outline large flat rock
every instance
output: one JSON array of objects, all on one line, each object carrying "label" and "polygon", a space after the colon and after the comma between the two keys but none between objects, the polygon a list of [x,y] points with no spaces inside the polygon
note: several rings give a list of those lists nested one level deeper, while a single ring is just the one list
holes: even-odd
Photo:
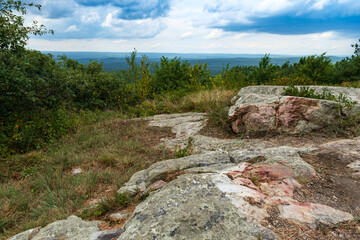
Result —
[{"label": "large flat rock", "polygon": [[233,205],[231,199],[227,197],[225,193],[216,186],[215,178],[215,174],[202,174],[196,175],[190,174],[186,174],[173,181],[168,184],[158,192],[152,195],[138,206],[132,216],[124,226],[125,232],[121,235],[119,239],[179,239],[257,239],[258,236],[262,236],[262,239],[277,239],[275,235],[259,225],[248,223],[246,220],[248,216]]}]

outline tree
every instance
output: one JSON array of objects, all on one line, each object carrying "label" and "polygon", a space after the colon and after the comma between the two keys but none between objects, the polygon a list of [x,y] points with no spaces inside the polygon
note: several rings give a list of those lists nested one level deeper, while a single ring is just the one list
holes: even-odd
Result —
[{"label": "tree", "polygon": [[271,59],[269,54],[265,54],[265,55],[260,61],[258,67],[254,68],[254,70],[250,73],[249,77],[249,81],[258,84],[260,84],[272,81],[275,76],[275,74],[279,69],[280,67],[271,63]]},{"label": "tree", "polygon": [[47,30],[44,25],[38,25],[38,21],[33,21],[32,26],[24,26],[24,17],[23,17],[26,13],[28,7],[34,7],[40,10],[42,6],[31,3],[25,3],[21,1],[7,0],[0,0],[0,50],[7,50],[16,51],[20,50],[24,48],[29,38],[29,34],[40,35],[48,33],[54,34],[52,30]]},{"label": "tree", "polygon": [[[357,43],[353,44],[350,46],[354,47],[354,57],[360,57],[360,45]],[[359,38],[359,42],[360,44],[360,40]]]},{"label": "tree", "polygon": [[326,53],[319,55],[314,55],[300,58],[299,63],[294,63],[295,71],[295,75],[300,77],[304,77],[305,79],[309,79],[313,81],[318,84],[332,84],[337,83],[334,77],[334,66],[331,61],[330,57],[325,56]]}]

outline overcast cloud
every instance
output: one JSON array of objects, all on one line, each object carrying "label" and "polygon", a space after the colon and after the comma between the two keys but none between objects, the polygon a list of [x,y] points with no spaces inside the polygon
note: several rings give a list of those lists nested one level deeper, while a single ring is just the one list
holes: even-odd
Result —
[{"label": "overcast cloud", "polygon": [[308,54],[320,54],[324,52],[335,55],[350,55],[352,50],[350,45],[360,38],[360,1],[356,0],[231,0],[224,1],[214,0],[116,0],[109,1],[101,0],[43,0],[36,2],[42,5],[41,11],[30,10],[26,20],[36,20],[55,31],[55,35],[48,35],[41,37],[32,37],[29,46],[34,49],[45,50],[72,51],[114,51],[129,52],[135,48],[142,52],[191,52],[236,53]]}]

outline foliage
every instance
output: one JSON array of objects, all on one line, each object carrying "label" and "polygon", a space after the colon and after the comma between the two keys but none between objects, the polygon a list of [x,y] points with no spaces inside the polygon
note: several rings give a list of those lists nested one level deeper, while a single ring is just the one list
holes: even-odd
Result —
[{"label": "foliage", "polygon": [[321,93],[316,93],[316,89],[311,88],[307,86],[305,88],[305,86],[298,88],[294,86],[290,86],[288,87],[284,87],[285,95],[294,96],[305,97],[309,98],[322,99],[334,101],[345,104],[347,106],[351,106],[357,103],[356,101],[353,101],[346,96],[345,94],[341,93],[339,95],[335,95],[325,88],[323,89]]},{"label": "foliage", "polygon": [[[350,45],[355,48],[354,49],[354,53],[350,58],[348,57],[340,61],[335,64],[336,73],[336,77],[340,83],[349,82],[347,83],[355,82],[359,82],[360,80],[360,47],[358,43],[357,43]],[[358,86],[356,85],[352,85],[356,87]],[[359,41],[360,43],[360,38]]]},{"label": "foliage", "polygon": [[216,88],[233,89],[239,89],[246,86],[247,85],[246,81],[245,74],[242,72],[241,67],[237,66],[231,68],[230,70],[229,65],[228,63],[225,68],[224,66],[223,69],[221,73],[216,76],[212,79],[212,87]]},{"label": "foliage", "polygon": [[248,77],[248,81],[254,84],[262,84],[270,81],[275,78],[276,74],[276,73],[279,69],[279,66],[271,64],[271,59],[269,55],[270,54],[267,54],[260,60],[259,65],[254,71],[251,71]]},{"label": "foliage", "polygon": [[[165,156],[173,156],[173,152],[169,150],[162,150],[155,147],[163,137],[169,136],[169,130],[152,127],[148,127],[145,121],[135,121],[123,119],[119,119],[119,112],[108,112],[100,111],[96,113],[88,111],[80,113],[81,117],[88,117],[86,126],[82,126],[73,134],[67,138],[60,140],[55,144],[24,154],[16,154],[9,157],[0,159],[0,205],[2,210],[0,214],[0,240],[21,231],[39,226],[43,226],[53,221],[64,218],[72,214],[80,213],[88,201],[101,198],[105,199],[104,206],[99,210],[114,211],[130,203],[125,196],[114,194],[135,172],[147,168],[152,164],[158,161],[165,160]],[[72,171],[77,168],[83,169],[82,174],[72,175]],[[111,159],[111,165],[103,161],[104,155]],[[98,195],[106,192],[110,195]]]},{"label": "foliage", "polygon": [[294,66],[295,70],[294,75],[309,79],[314,82],[321,84],[336,83],[336,79],[333,79],[334,67],[331,62],[330,58],[325,56],[325,52],[319,56],[314,55],[300,58],[299,63],[295,63]]},{"label": "foliage", "polygon": [[156,63],[153,65],[154,73],[154,80],[152,84],[151,84],[153,92],[158,94],[183,90],[193,91],[198,90],[210,83],[210,73],[207,68],[207,64],[195,64],[192,68],[191,64],[186,61],[181,61],[181,59],[176,57],[170,60],[165,57],[161,57],[160,64]]},{"label": "foliage", "polygon": [[[33,21],[32,26],[24,26],[24,19],[23,15],[25,15],[28,7],[34,7],[40,10],[42,6],[31,3],[25,3],[21,1],[11,0],[2,0],[0,3],[0,51],[8,50],[15,51],[23,50],[29,38],[29,34],[42,35],[46,33],[53,33],[53,31],[45,29],[44,25],[38,25],[39,22]],[[19,15],[15,13],[21,14]]]},{"label": "foliage", "polygon": [[123,193],[115,193],[113,197],[108,197],[102,200],[99,204],[92,208],[85,209],[81,212],[80,217],[85,219],[96,218],[102,216],[110,211],[114,211],[123,208],[127,207],[130,203],[134,201],[134,199],[130,197]]},{"label": "foliage", "polygon": [[274,85],[283,86],[302,85],[317,85],[316,82],[313,81],[308,78],[300,77],[298,76],[294,77],[284,76],[286,77],[275,78],[271,81],[265,84],[268,85]]},{"label": "foliage", "polygon": [[187,143],[187,145],[183,148],[180,147],[180,149],[175,149],[175,158],[180,158],[185,157],[191,155],[193,145],[192,141],[193,143],[193,138],[191,137],[189,137]]},{"label": "foliage", "polygon": [[[102,64],[92,60],[86,65],[61,55],[56,61],[52,55],[46,55],[36,51],[23,49],[30,33],[41,34],[49,32],[42,26],[23,27],[24,16],[27,7],[37,7],[41,6],[10,0],[1,2],[1,20],[6,24],[1,28],[2,48],[0,55],[0,121],[0,152],[2,156],[19,152],[23,152],[42,147],[75,130],[81,123],[78,113],[89,110],[93,111],[111,109],[119,110],[129,116],[143,116],[161,113],[184,111],[204,111],[209,113],[214,123],[224,126],[228,123],[218,121],[223,115],[224,99],[229,99],[227,95],[218,100],[206,95],[216,93],[216,89],[221,89],[222,95],[228,89],[237,90],[248,85],[261,84],[287,85],[332,84],[343,84],[347,86],[358,86],[360,71],[359,47],[357,43],[353,45],[355,49],[353,56],[333,65],[326,55],[304,57],[296,64],[285,63],[281,66],[272,64],[270,56],[265,54],[257,66],[242,67],[236,66],[231,68],[227,64],[221,73],[211,77],[206,63],[191,64],[178,58],[170,59],[163,57],[159,63],[151,64],[145,55],[138,61],[136,49],[126,58],[128,68],[118,72],[104,72]],[[203,94],[204,100],[195,99]],[[16,15],[13,11],[18,11],[22,16]]]}]

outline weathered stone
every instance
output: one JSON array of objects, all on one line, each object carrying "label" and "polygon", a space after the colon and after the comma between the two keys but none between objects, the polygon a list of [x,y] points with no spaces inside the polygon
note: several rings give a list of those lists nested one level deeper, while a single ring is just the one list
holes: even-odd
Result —
[{"label": "weathered stone", "polygon": [[[238,99],[229,111],[228,116],[232,123],[232,127],[235,132],[246,131],[262,131],[275,129],[290,133],[305,133],[320,129],[335,121],[340,114],[353,115],[360,112],[360,105],[358,104],[351,108],[349,108],[337,102],[325,100],[288,96],[283,96],[285,93],[282,86],[250,86],[240,90],[237,96]],[[358,89],[335,87],[308,86],[314,89],[319,93],[326,89],[335,95],[346,94],[351,100],[360,102],[360,90]]]},{"label": "weathered stone", "polygon": [[72,173],[73,176],[76,175],[80,174],[84,171],[80,168],[77,168],[73,170]]},{"label": "weathered stone", "polygon": [[216,184],[221,191],[225,192],[232,201],[236,207],[246,214],[253,222],[261,221],[268,217],[267,209],[277,205],[280,211],[280,217],[292,220],[298,223],[305,224],[315,227],[319,223],[328,224],[328,225],[351,220],[354,217],[350,214],[321,204],[305,203],[301,203],[293,199],[294,189],[302,186],[294,179],[295,175],[291,168],[284,167],[280,165],[267,165],[263,163],[254,163],[254,164],[243,162],[236,167],[223,171],[223,175],[217,175],[219,180]]},{"label": "weathered stone", "polygon": [[227,152],[217,151],[209,152],[201,154],[197,154],[177,159],[168,160],[156,163],[151,166],[148,170],[148,182],[151,183],[161,179],[170,173],[196,167],[202,167],[209,166],[222,163],[222,164],[231,163],[230,159]]},{"label": "weathered stone", "polygon": [[42,227],[38,227],[36,228],[30,229],[21,233],[18,234],[8,239],[9,240],[31,240],[35,235],[36,237],[36,233],[37,235],[41,228]]},{"label": "weathered stone", "polygon": [[150,196],[143,202],[139,204],[131,217],[124,226],[124,232],[119,239],[225,239],[254,239],[262,235],[263,239],[277,239],[275,235],[261,226],[254,223],[248,223],[246,220],[247,216],[236,208],[228,197],[223,192],[219,190],[214,179],[214,174],[201,174],[199,175],[183,175],[179,177],[165,186],[158,192]]},{"label": "weathered stone", "polygon": [[261,162],[265,164],[268,164],[277,166],[281,165],[283,167],[275,167],[278,169],[283,169],[284,172],[286,168],[291,170],[295,176],[306,176],[312,178],[316,178],[316,171],[311,165],[307,163],[300,157],[299,153],[308,152],[306,151],[315,150],[311,148],[304,149],[300,148],[296,148],[285,146],[280,147],[268,148],[260,148],[248,149],[236,150],[229,153],[230,158],[233,162],[237,163],[246,161],[249,162]]},{"label": "weathered stone", "polygon": [[276,147],[273,143],[259,139],[244,140],[240,138],[234,139],[219,139],[211,137],[209,137],[201,135],[195,135],[193,138],[193,142],[194,152],[197,153],[205,152],[209,151],[213,151],[221,149],[225,151],[233,151],[239,149],[244,149],[256,147],[266,148],[269,147]]},{"label": "weathered stone", "polygon": [[314,108],[318,108],[319,101],[320,100],[295,97],[286,96],[281,98],[279,103],[277,115],[277,121],[278,119],[277,125],[283,130],[289,131],[293,131],[299,120],[303,120],[303,115],[308,112],[313,111]]},{"label": "weathered stone", "polygon": [[152,184],[148,187],[148,190],[151,191],[157,190],[161,188],[166,185],[166,182],[162,180],[158,180],[160,181],[157,181]]},{"label": "weathered stone", "polygon": [[[91,239],[91,235],[96,232],[100,231],[98,226],[101,221],[96,221],[90,222],[84,221],[80,218],[75,216],[71,216],[64,220],[56,221],[48,225],[40,230],[31,240],[39,240],[46,239],[50,240],[52,239],[56,240],[56,239],[79,240],[86,240]],[[19,239],[18,237],[14,239]]]},{"label": "weathered stone", "polygon": [[182,114],[169,114],[157,115],[146,119],[151,120],[149,123],[150,126],[167,127],[171,127],[173,132],[176,134],[176,138],[184,137],[187,138],[192,136],[203,128],[205,122],[205,118],[206,114],[202,113],[186,113]]},{"label": "weathered stone", "polygon": [[137,193],[140,189],[141,185],[147,187],[151,184],[159,180],[163,180],[170,174],[191,168],[198,167],[203,167],[210,166],[216,164],[224,164],[231,163],[230,159],[227,153],[228,152],[216,151],[193,155],[177,159],[173,159],[159,162],[154,164],[149,168],[141,171],[133,175],[129,181],[123,187],[118,190],[119,193],[128,193],[133,194]]},{"label": "weathered stone", "polygon": [[110,219],[115,220],[122,220],[127,218],[130,214],[131,213],[127,210],[123,210],[117,213],[114,213],[109,216]]},{"label": "weathered stone", "polygon": [[90,240],[112,240],[120,236],[123,231],[122,227],[117,229],[110,230],[99,232],[93,233],[89,239]]},{"label": "weathered stone", "polygon": [[351,163],[352,164],[347,165],[347,167],[352,168],[354,171],[359,172],[360,170],[360,160],[356,161]]},{"label": "weathered stone", "polygon": [[336,224],[347,221],[353,220],[354,217],[350,214],[330,207],[325,205],[320,204],[306,203],[300,203],[295,201],[291,201],[290,204],[284,205],[279,205],[280,217],[287,219],[292,220],[299,223],[305,223],[314,228],[320,223],[327,225],[331,225]]},{"label": "weathered stone", "polygon": [[[285,95],[284,86],[278,86],[262,85],[260,86],[251,86],[243,88],[239,91],[237,95],[236,94],[237,98],[238,99],[244,95],[249,94],[255,94],[272,95],[281,96]],[[304,86],[315,90],[315,93],[318,94],[322,93],[324,89],[328,90],[329,91],[336,96],[338,96],[341,94],[345,95],[347,97],[351,100],[360,103],[360,89],[358,88],[341,87],[323,86]],[[303,86],[295,86],[298,87],[298,88]]]}]

